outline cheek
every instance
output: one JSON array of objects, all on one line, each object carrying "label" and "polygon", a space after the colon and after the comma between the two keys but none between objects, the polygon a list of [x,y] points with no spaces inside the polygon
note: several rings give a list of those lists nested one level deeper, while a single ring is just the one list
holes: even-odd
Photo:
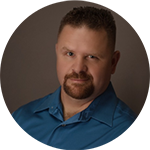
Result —
[{"label": "cheek", "polygon": [[95,69],[97,70],[93,70],[92,74],[93,78],[93,81],[95,85],[99,84],[100,80],[102,80],[103,74],[104,73],[100,71],[102,70]]},{"label": "cheek", "polygon": [[93,80],[95,81],[93,81],[95,85],[99,84],[100,83],[105,82],[105,81],[110,79],[111,72],[111,68],[110,65],[100,65],[94,68],[92,68],[91,73],[92,77],[93,75]]},{"label": "cheek", "polygon": [[61,61],[57,61],[57,73],[58,79],[60,83],[60,85],[62,85],[64,81],[64,78],[67,73],[67,65]]}]

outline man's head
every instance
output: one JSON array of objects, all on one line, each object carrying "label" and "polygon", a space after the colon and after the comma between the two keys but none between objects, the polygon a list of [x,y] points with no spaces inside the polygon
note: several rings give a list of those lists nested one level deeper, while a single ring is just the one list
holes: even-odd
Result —
[{"label": "man's head", "polygon": [[56,45],[57,65],[57,72],[59,81],[62,87],[62,92],[73,98],[78,99],[86,99],[90,100],[93,99],[103,92],[107,87],[110,81],[111,74],[115,73],[115,69],[120,56],[118,51],[114,52],[115,45],[116,29],[114,20],[110,12],[103,9],[99,9],[91,7],[81,7],[79,8],[75,8],[71,11],[62,19],[58,35],[58,41]]}]

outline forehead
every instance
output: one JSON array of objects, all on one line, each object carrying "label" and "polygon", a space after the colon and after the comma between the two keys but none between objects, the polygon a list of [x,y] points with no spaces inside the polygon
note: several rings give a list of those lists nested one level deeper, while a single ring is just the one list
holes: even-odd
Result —
[{"label": "forehead", "polygon": [[83,25],[77,27],[75,26],[69,25],[65,25],[60,33],[59,32],[58,39],[62,36],[66,36],[71,34],[74,33],[73,37],[75,34],[76,33],[82,35],[82,34],[85,35],[89,35],[94,36],[100,38],[107,38],[107,33],[104,28],[99,29],[95,30],[97,29],[92,29],[83,24]]},{"label": "forehead", "polygon": [[67,47],[69,49],[75,49],[73,50],[79,49],[83,49],[90,50],[88,49],[95,50],[105,50],[109,47],[107,47],[108,40],[106,31],[103,29],[97,31],[90,29],[85,26],[79,27],[73,27],[69,25],[66,25],[61,32],[58,38],[58,45],[62,47]]}]

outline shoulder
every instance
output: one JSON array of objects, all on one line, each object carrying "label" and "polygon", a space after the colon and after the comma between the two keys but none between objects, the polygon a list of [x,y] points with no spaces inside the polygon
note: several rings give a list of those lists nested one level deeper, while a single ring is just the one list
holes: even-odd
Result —
[{"label": "shoulder", "polygon": [[59,104],[59,99],[61,87],[59,87],[56,91],[44,97],[33,101],[27,104],[22,106],[18,109],[12,114],[13,118],[15,119],[18,124],[21,123],[27,122],[28,121],[33,118],[37,117],[37,112],[39,112],[49,109],[51,105],[57,105],[58,102]]},{"label": "shoulder", "polygon": [[36,100],[30,102],[24,105],[19,108],[14,112],[13,111],[12,115],[15,120],[17,120],[21,117],[19,116],[24,117],[22,116],[26,117],[30,115],[31,116],[34,112],[36,109],[37,108],[49,98],[51,94],[48,95],[42,98],[40,98]]},{"label": "shoulder", "polygon": [[117,104],[115,113],[114,117],[115,121],[117,118],[119,122],[127,126],[130,126],[135,120],[137,116],[136,115],[124,102],[119,99],[118,100],[118,104]]}]

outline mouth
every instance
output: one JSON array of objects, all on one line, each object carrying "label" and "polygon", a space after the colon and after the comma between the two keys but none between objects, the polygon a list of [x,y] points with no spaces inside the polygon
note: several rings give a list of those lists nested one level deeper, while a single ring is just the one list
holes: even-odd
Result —
[{"label": "mouth", "polygon": [[71,81],[75,83],[82,83],[88,81],[90,79],[86,79],[74,78],[70,78]]}]

